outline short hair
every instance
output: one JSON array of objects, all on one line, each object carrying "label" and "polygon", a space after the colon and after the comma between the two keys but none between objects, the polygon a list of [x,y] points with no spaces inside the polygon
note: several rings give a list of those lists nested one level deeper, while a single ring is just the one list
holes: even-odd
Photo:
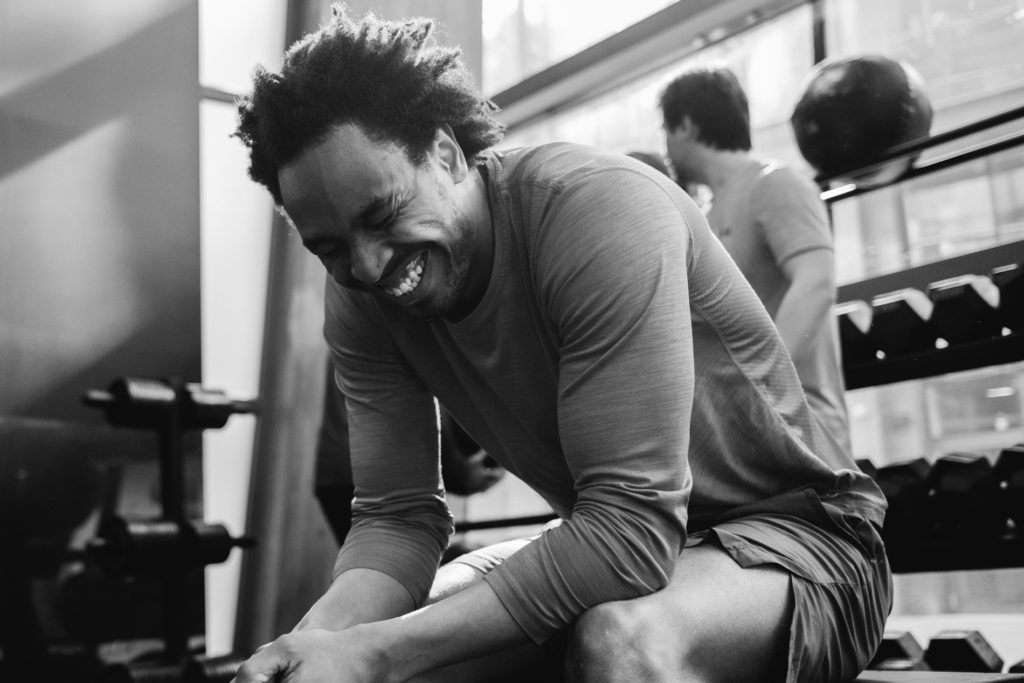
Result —
[{"label": "short hair", "polygon": [[678,76],[666,86],[660,97],[660,105],[666,130],[671,131],[680,125],[684,117],[688,117],[699,129],[698,140],[713,148],[725,150],[749,150],[751,146],[749,107],[747,97],[734,73],[725,67],[707,65],[692,68]]},{"label": "short hair", "polygon": [[282,201],[277,171],[343,123],[357,123],[375,140],[397,144],[415,165],[422,163],[439,127],[448,124],[467,159],[472,163],[480,152],[501,141],[505,128],[496,120],[497,106],[480,94],[469,71],[463,66],[460,48],[439,46],[430,38],[434,22],[423,17],[396,22],[382,20],[369,12],[360,22],[350,19],[345,5],[332,5],[332,18],[323,26],[299,40],[286,51],[280,73],[271,73],[260,65],[253,72],[253,91],[239,100],[237,136],[250,149],[249,177],[268,188],[278,206]]}]

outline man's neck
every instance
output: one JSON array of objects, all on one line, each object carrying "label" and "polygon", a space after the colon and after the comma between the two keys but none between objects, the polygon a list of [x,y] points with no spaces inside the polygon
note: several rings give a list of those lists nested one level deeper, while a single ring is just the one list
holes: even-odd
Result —
[{"label": "man's neck", "polygon": [[465,289],[465,302],[445,317],[452,321],[460,320],[475,308],[486,291],[491,279],[494,261],[495,239],[489,199],[489,193],[486,170],[480,166],[470,168],[468,177],[460,185],[462,193],[458,200],[464,216],[473,230],[474,242],[472,263]]},{"label": "man's neck", "polygon": [[756,159],[749,150],[724,150],[710,149],[706,151],[707,156],[705,163],[706,171],[704,181],[711,189],[713,193],[717,193],[733,178],[739,173],[749,167]]}]

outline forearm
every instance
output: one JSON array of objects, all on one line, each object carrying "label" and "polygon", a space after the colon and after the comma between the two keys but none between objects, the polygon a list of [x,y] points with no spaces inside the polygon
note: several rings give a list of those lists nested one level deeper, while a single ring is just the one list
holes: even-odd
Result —
[{"label": "forearm", "polygon": [[789,258],[781,265],[789,285],[774,315],[774,322],[790,355],[798,365],[800,361],[808,352],[812,342],[820,333],[823,327],[831,324],[831,307],[835,299],[835,282],[832,250],[827,249],[813,249]]},{"label": "forearm", "polygon": [[340,574],[325,593],[311,608],[296,626],[294,630],[323,629],[337,631],[356,625],[388,619],[410,612],[415,606],[409,592],[396,580],[384,573],[369,569],[351,569]]},{"label": "forearm", "polygon": [[818,332],[822,325],[828,324],[831,299],[817,294],[809,295],[805,292],[796,293],[791,287],[780,304],[775,319],[775,324],[790,355],[795,360],[801,358],[807,351],[810,341]]},{"label": "forearm", "polygon": [[466,589],[438,602],[402,616],[361,627],[376,645],[388,681],[405,681],[414,676],[444,666],[473,659],[529,642],[528,638],[511,617],[490,587],[484,582],[479,582]]}]

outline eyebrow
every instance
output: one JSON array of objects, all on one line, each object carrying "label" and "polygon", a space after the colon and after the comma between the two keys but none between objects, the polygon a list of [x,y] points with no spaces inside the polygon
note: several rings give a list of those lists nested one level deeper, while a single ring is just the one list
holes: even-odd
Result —
[{"label": "eyebrow", "polygon": [[[368,203],[351,221],[349,229],[352,230],[369,225],[374,215],[382,210],[386,209],[397,201],[395,194],[374,196]],[[316,254],[319,247],[325,244],[332,244],[337,241],[337,237],[330,235],[312,237],[303,241],[304,248]]]}]

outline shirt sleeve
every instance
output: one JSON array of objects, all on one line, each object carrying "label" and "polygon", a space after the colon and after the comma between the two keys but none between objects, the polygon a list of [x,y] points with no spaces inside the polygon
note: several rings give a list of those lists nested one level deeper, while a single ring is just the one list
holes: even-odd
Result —
[{"label": "shirt sleeve", "polygon": [[754,201],[756,207],[756,217],[776,263],[780,264],[797,254],[816,249],[832,250],[832,239],[830,223],[825,205],[821,199],[817,188],[811,180],[786,167],[772,167],[766,170],[756,190]]},{"label": "shirt sleeve", "polygon": [[560,442],[578,493],[571,517],[542,535],[485,577],[513,618],[534,642],[541,642],[593,605],[652,593],[667,584],[685,539],[686,505],[691,485],[687,456],[694,377],[687,276],[691,221],[704,219],[683,192],[635,171],[620,168],[595,172],[564,190],[551,205],[533,212],[544,220],[533,247],[537,295],[560,341],[558,416]]},{"label": "shirt sleeve", "polygon": [[393,342],[375,303],[365,294],[351,292],[327,280],[325,334],[330,347],[338,382],[346,397],[354,487],[353,524],[335,563],[334,576],[352,568],[370,568],[386,573],[403,585],[418,606],[424,601],[453,528],[452,518],[445,503],[440,471],[438,418],[435,400],[416,377]]}]

